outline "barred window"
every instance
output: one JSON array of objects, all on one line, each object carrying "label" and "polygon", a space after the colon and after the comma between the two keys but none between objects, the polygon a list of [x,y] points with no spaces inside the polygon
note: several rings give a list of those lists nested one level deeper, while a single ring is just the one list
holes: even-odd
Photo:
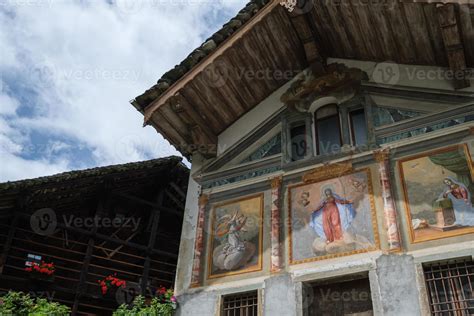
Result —
[{"label": "barred window", "polygon": [[426,265],[424,267],[425,278],[429,301],[432,315],[441,316],[463,316],[474,315],[474,298],[473,293],[474,271],[474,261],[466,259],[447,262],[443,262]]},{"label": "barred window", "polygon": [[222,316],[258,316],[258,308],[259,304],[258,299],[258,290],[250,292],[235,294],[224,296],[223,300],[222,309]]}]

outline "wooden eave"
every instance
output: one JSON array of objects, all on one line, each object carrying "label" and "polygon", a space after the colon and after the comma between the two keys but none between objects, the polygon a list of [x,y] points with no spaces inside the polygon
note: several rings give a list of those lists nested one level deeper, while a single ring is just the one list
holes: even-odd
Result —
[{"label": "wooden eave", "polygon": [[[467,1],[457,1],[462,5],[428,1],[391,1],[378,4],[362,5],[346,1],[333,5],[321,0],[315,0],[310,11],[300,15],[288,13],[276,0],[265,5],[249,20],[201,61],[145,107],[135,101],[133,105],[145,115],[145,124],[151,125],[188,158],[196,150],[209,157],[215,156],[218,135],[310,64],[330,57],[371,61],[393,61],[401,64],[426,65],[449,67],[453,70],[461,70],[474,66],[474,6]],[[453,81],[454,88],[462,88],[468,85],[468,81]],[[263,73],[271,73],[258,79],[249,76]],[[214,74],[223,76],[223,80],[214,82]],[[275,76],[277,72],[287,74],[282,78]]]}]

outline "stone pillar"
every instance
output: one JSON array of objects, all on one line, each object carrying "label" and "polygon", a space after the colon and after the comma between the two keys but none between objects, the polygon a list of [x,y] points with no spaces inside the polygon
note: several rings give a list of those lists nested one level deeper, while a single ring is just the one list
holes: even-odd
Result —
[{"label": "stone pillar", "polygon": [[382,151],[378,151],[374,153],[375,160],[378,162],[379,166],[380,181],[382,190],[382,195],[384,206],[384,221],[387,234],[389,251],[393,252],[401,250],[401,246],[399,229],[397,221],[397,214],[394,200],[392,194],[392,189],[390,177],[390,171],[389,150],[384,150]]},{"label": "stone pillar", "polygon": [[204,243],[204,226],[205,212],[208,200],[208,196],[203,194],[199,199],[199,209],[196,230],[193,265],[191,279],[191,287],[199,287],[201,280],[202,255]]},{"label": "stone pillar", "polygon": [[275,177],[271,182],[271,221],[271,272],[277,272],[281,270],[282,264],[280,238],[280,200],[282,177]]}]

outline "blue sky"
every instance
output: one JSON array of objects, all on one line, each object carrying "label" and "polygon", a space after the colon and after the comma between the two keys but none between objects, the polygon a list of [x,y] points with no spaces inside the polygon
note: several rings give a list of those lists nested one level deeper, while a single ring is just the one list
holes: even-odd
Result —
[{"label": "blue sky", "polygon": [[153,85],[161,75],[178,63],[245,5],[248,0],[0,0],[0,182],[43,176],[65,171],[148,159],[179,154],[151,127],[142,128],[143,118],[128,102]]}]

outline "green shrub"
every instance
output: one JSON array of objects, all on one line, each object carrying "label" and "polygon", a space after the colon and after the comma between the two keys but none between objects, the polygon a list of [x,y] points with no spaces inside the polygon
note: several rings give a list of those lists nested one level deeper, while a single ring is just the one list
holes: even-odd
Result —
[{"label": "green shrub", "polygon": [[145,298],[142,296],[137,296],[133,302],[130,306],[123,304],[112,314],[115,316],[172,316],[176,308],[176,303],[169,301],[163,301],[156,297],[151,300],[150,304],[145,304]]},{"label": "green shrub", "polygon": [[70,315],[70,308],[64,305],[58,304],[60,303],[50,302],[43,298],[32,298],[26,293],[9,291],[6,295],[0,297],[0,315],[4,316],[59,316]]}]

